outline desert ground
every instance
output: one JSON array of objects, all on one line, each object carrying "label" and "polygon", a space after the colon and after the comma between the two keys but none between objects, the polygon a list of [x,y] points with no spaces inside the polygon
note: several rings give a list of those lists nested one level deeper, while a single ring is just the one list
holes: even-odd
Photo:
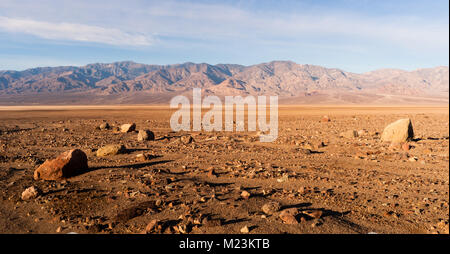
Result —
[{"label": "desert ground", "polygon": [[[261,143],[256,132],[172,132],[169,123],[170,116],[174,111],[165,106],[94,106],[0,107],[0,233],[166,233],[180,233],[199,234],[205,233],[246,234],[272,233],[308,234],[327,233],[337,234],[398,233],[414,234],[449,233],[449,106],[279,106],[279,137],[274,143]],[[87,154],[89,170],[61,181],[33,180],[34,170],[46,160],[51,159],[70,149],[80,149]],[[415,135],[408,150],[380,141],[380,135],[387,124],[402,118],[411,118]],[[123,144],[127,150],[120,154],[101,157],[96,156],[97,149],[109,144]],[[21,200],[22,192],[33,185],[41,191],[35,199]],[[137,131],[144,129],[154,132],[156,140],[138,141]],[[136,123],[136,131],[122,133],[117,127],[129,123]],[[358,131],[358,137],[340,137],[340,133],[350,130]],[[194,140],[185,143],[180,137],[190,135]],[[98,128],[105,121],[110,125],[109,129]],[[324,115],[329,116],[330,122],[321,121]],[[276,208],[268,212],[267,203]]]}]

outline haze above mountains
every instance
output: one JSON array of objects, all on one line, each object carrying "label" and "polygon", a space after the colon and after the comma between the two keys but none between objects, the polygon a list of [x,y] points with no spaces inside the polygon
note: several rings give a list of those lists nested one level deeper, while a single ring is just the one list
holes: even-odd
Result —
[{"label": "haze above mountains", "polygon": [[249,66],[233,64],[220,64],[216,65],[188,63],[171,65],[147,65],[128,61],[108,64],[91,64],[81,67],[47,67],[30,69],[22,71],[0,71],[0,105],[85,104],[167,104],[173,96],[180,94],[191,96],[193,87],[201,87],[204,95],[216,95],[220,97],[231,95],[278,95],[280,104],[449,104],[449,70],[447,66],[408,71],[393,69],[384,69],[362,74],[352,73],[337,69],[296,63],[289,61],[276,61]]}]

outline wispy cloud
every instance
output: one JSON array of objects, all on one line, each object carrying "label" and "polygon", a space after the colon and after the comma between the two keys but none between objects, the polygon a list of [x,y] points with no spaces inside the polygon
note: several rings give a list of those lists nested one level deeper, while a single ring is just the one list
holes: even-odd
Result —
[{"label": "wispy cloud", "polygon": [[114,45],[146,46],[151,45],[153,41],[152,37],[141,34],[129,33],[116,29],[82,24],[70,23],[55,23],[40,21],[29,19],[12,18],[0,16],[0,30],[4,30],[10,32],[30,34],[42,38],[56,40],[78,41],[83,42],[90,42]]},{"label": "wispy cloud", "polygon": [[[198,61],[216,63],[222,62],[250,64],[277,59],[289,59],[299,62],[340,67],[349,66],[359,72],[387,66],[406,68],[425,66],[448,65],[449,39],[448,0],[428,1],[424,0],[372,1],[350,0],[322,1],[302,1],[292,0],[272,1],[168,0],[95,0],[41,0],[37,5],[35,0],[0,0],[0,35],[5,37],[0,38],[0,52],[12,53],[11,45],[21,45],[31,53],[51,55],[56,59],[75,59],[84,62],[88,59],[107,62],[111,59],[129,59],[152,63],[170,63],[188,61]],[[59,48],[53,43],[47,44],[46,40],[31,40],[17,36],[8,37],[8,33],[27,34],[55,41],[64,46]],[[117,47],[90,47],[89,43],[59,43],[64,41],[92,42],[119,46]],[[38,44],[51,49],[45,52]],[[19,49],[13,52],[22,53]]]},{"label": "wispy cloud", "polygon": [[[434,50],[446,49],[449,43],[448,18],[436,17],[421,17],[407,12],[394,14],[372,15],[342,10],[297,8],[293,10],[261,9],[244,8],[238,4],[233,5],[215,2],[199,2],[172,0],[154,2],[150,1],[129,1],[125,4],[119,0],[109,0],[107,4],[101,1],[45,1],[37,6],[30,0],[23,1],[34,8],[22,8],[26,4],[5,0],[0,5],[0,29],[27,33],[49,39],[63,39],[81,41],[89,41],[117,45],[149,45],[155,43],[154,35],[176,38],[229,41],[243,40],[247,43],[264,43],[268,40],[283,43],[287,41],[296,42],[312,41],[317,38],[330,40],[331,44],[335,39],[366,40],[375,43],[384,43],[399,47]],[[179,41],[185,45],[189,41]],[[78,24],[79,20],[83,20],[82,24]]]},{"label": "wispy cloud", "polygon": [[370,40],[374,42],[390,43],[397,46],[409,48],[424,49],[447,48],[449,41],[448,22],[434,19],[426,19],[407,14],[401,15],[384,15],[372,17],[356,13],[341,11],[324,11],[317,13],[306,10],[301,10],[294,12],[280,12],[276,10],[268,10],[256,11],[220,4],[191,3],[168,1],[159,5],[140,9],[133,14],[137,17],[146,16],[149,22],[159,29],[158,33],[170,36],[182,36],[206,39],[243,39],[258,43],[263,43],[267,40],[279,40],[282,44],[287,40],[294,42],[300,42],[317,38],[323,38],[332,39],[331,43],[337,39]]}]

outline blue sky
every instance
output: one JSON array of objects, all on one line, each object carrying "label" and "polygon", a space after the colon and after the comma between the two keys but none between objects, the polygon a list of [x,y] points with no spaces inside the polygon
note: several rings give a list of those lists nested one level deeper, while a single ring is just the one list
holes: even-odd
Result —
[{"label": "blue sky", "polygon": [[236,1],[201,1],[171,0],[167,1],[127,0],[90,1],[40,0],[0,0],[0,70],[10,69],[19,70],[40,66],[81,65],[97,62],[111,62],[127,60],[150,64],[170,64],[186,62],[233,63],[248,65],[275,60],[289,60],[303,64],[312,64],[336,68],[359,73],[382,68],[396,68],[409,70],[439,66],[449,66],[449,0],[397,0],[393,1],[371,0],[348,0],[320,1],[316,0],[280,1],[248,0]]}]

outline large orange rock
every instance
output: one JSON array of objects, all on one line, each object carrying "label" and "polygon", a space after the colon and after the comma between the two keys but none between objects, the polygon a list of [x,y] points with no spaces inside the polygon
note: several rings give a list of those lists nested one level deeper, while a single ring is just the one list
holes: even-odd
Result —
[{"label": "large orange rock", "polygon": [[87,157],[85,153],[81,150],[77,149],[73,149],[65,152],[61,154],[55,159],[51,160],[47,160],[35,170],[34,175],[34,180],[61,180],[76,175],[84,170],[88,169]]}]

